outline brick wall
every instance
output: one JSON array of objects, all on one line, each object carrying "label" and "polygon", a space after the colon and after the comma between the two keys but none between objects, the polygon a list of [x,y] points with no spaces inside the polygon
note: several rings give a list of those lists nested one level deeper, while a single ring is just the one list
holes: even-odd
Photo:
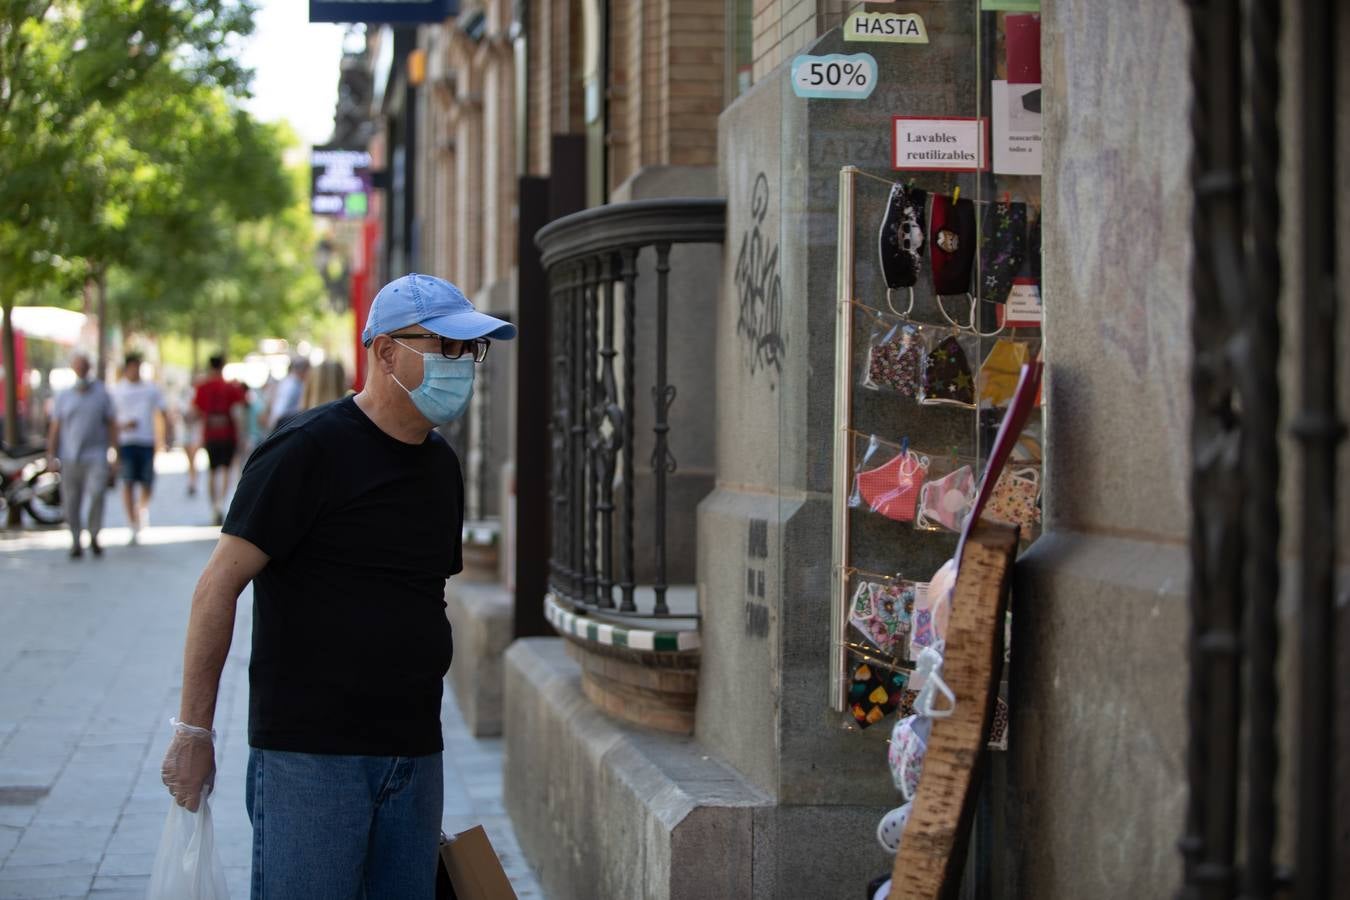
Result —
[{"label": "brick wall", "polygon": [[851,9],[862,5],[844,0],[754,0],[753,25],[753,79],[758,81],[783,62],[789,60],[820,35],[840,24]]}]

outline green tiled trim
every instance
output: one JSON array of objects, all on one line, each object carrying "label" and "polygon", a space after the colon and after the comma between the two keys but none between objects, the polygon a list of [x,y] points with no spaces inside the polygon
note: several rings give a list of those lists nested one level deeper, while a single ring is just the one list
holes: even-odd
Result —
[{"label": "green tiled trim", "polygon": [[648,629],[627,628],[620,625],[599,622],[588,617],[578,616],[562,605],[553,594],[548,594],[545,599],[545,613],[548,620],[559,633],[580,639],[607,645],[662,652],[677,652],[697,649],[701,646],[700,635],[697,630],[685,631],[656,631]]}]

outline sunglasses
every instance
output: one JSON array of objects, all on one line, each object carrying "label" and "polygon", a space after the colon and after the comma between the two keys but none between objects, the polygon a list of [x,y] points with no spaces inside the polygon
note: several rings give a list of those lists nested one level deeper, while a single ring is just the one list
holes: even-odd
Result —
[{"label": "sunglasses", "polygon": [[430,333],[400,333],[388,335],[390,338],[413,339],[434,339],[440,341],[440,354],[447,359],[459,359],[467,353],[471,353],[475,363],[483,363],[491,343],[488,338],[480,338],[469,340],[453,339]]}]

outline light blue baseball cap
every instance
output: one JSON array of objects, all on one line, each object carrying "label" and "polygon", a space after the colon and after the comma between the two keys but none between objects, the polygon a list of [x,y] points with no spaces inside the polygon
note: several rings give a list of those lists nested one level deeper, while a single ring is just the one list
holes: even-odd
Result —
[{"label": "light blue baseball cap", "polygon": [[496,340],[511,340],[517,335],[517,329],[514,324],[476,311],[459,288],[445,280],[425,274],[411,273],[394,280],[383,287],[373,300],[362,336],[363,345],[369,346],[376,335],[392,333],[412,325],[419,325],[436,334],[449,338],[463,340],[486,337]]}]

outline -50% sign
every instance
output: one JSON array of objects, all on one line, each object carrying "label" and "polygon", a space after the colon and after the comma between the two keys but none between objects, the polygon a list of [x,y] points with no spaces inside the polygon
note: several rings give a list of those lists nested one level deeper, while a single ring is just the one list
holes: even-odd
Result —
[{"label": "-50% sign", "polygon": [[878,66],[874,57],[866,53],[848,55],[834,54],[823,56],[802,55],[794,58],[791,74],[792,87],[797,96],[818,99],[864,99],[870,96],[876,85]]}]

